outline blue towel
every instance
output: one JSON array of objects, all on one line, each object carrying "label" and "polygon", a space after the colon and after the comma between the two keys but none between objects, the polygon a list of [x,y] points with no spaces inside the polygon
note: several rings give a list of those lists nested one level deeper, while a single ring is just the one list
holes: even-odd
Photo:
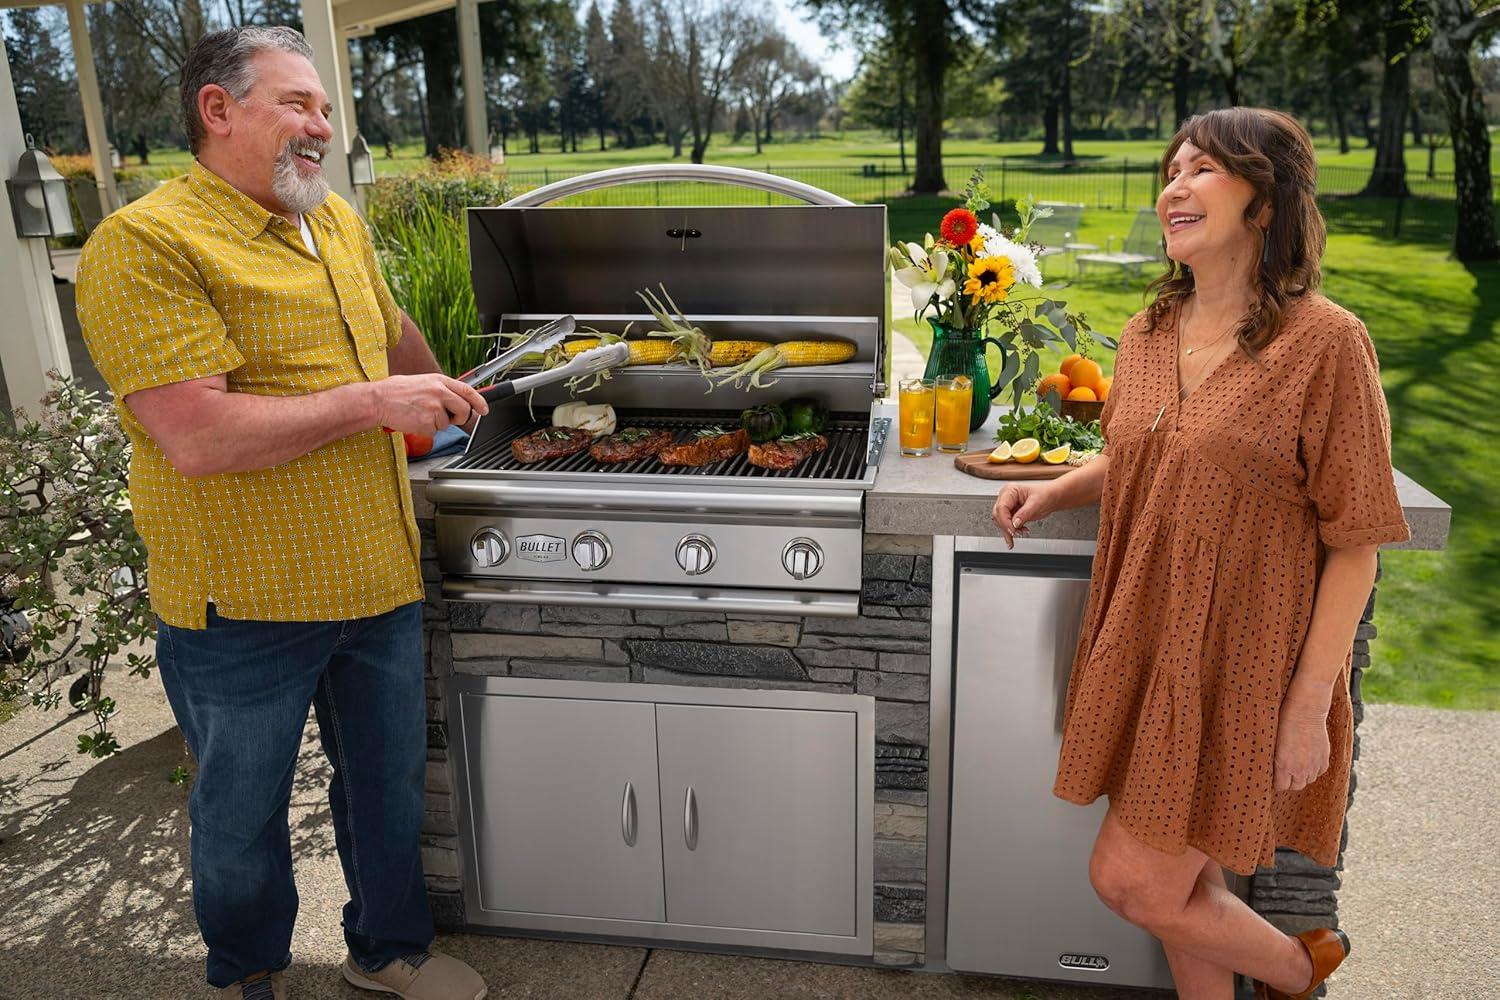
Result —
[{"label": "blue towel", "polygon": [[422,458],[426,459],[445,456],[461,452],[467,443],[469,436],[467,432],[454,424],[440,431],[434,436],[432,449]]}]

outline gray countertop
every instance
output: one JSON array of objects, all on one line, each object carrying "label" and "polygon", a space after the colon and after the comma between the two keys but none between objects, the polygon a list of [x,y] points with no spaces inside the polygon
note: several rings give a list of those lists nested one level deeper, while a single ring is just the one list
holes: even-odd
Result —
[{"label": "gray countertop", "polygon": [[[999,535],[989,515],[1000,484],[968,475],[955,468],[951,456],[936,453],[920,458],[901,457],[896,426],[897,406],[892,402],[878,404],[877,415],[891,417],[892,423],[881,458],[879,474],[866,502],[866,531],[873,534],[916,536],[986,536]],[[1452,508],[1402,472],[1395,470],[1396,486],[1413,536],[1408,542],[1386,547],[1401,549],[1440,549],[1446,544]],[[1032,525],[1031,537],[1093,540],[1097,535],[1098,507],[1092,506],[1053,514]],[[447,463],[451,457],[409,463],[417,517],[432,517],[432,507],[424,492],[431,470]],[[993,419],[972,434],[967,451],[990,447],[993,441]]]}]

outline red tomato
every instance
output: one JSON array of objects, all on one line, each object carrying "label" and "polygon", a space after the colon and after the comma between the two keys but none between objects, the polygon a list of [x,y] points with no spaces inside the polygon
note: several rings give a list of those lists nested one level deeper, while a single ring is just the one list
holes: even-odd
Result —
[{"label": "red tomato", "polygon": [[415,458],[423,456],[432,450],[433,442],[433,436],[409,432],[404,432],[403,436],[405,444],[405,451],[408,458]]}]

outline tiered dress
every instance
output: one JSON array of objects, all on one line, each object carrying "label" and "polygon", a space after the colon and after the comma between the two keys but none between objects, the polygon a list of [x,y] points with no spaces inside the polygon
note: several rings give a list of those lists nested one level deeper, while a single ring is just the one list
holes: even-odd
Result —
[{"label": "tiered dress", "polygon": [[1324,548],[1402,541],[1410,537],[1392,478],[1389,419],[1372,342],[1358,318],[1319,295],[1307,294],[1289,305],[1281,332],[1253,359],[1236,349],[1178,403],[1178,338],[1173,315],[1148,332],[1144,312],[1130,321],[1120,341],[1112,390],[1102,415],[1108,459],[1088,606],[1069,686],[1055,795],[1083,805],[1105,794],[1123,827],[1153,848],[1176,854],[1191,845],[1241,875],[1273,862],[1276,845],[1290,846],[1325,866],[1336,862],[1347,795],[1353,731],[1347,656],[1328,720],[1332,751],[1327,773],[1299,792],[1275,792],[1273,762],[1280,706],[1308,629]]}]

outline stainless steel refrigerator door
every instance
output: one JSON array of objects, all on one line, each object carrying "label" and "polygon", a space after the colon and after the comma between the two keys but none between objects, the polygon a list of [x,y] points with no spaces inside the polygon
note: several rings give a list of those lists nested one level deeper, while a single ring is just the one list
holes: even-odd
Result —
[{"label": "stainless steel refrigerator door", "polygon": [[463,700],[470,803],[477,853],[474,860],[481,907],[485,910],[651,921],[665,920],[653,705],[633,702],[468,694]]},{"label": "stainless steel refrigerator door", "polygon": [[952,969],[1030,978],[1171,988],[1170,972],[1157,940],[1114,915],[1098,900],[1088,881],[1088,860],[1106,806],[1103,799],[1084,809],[1052,796],[1065,694],[1088,589],[1088,559],[1046,560],[994,557],[961,566],[957,594],[947,960]]}]

